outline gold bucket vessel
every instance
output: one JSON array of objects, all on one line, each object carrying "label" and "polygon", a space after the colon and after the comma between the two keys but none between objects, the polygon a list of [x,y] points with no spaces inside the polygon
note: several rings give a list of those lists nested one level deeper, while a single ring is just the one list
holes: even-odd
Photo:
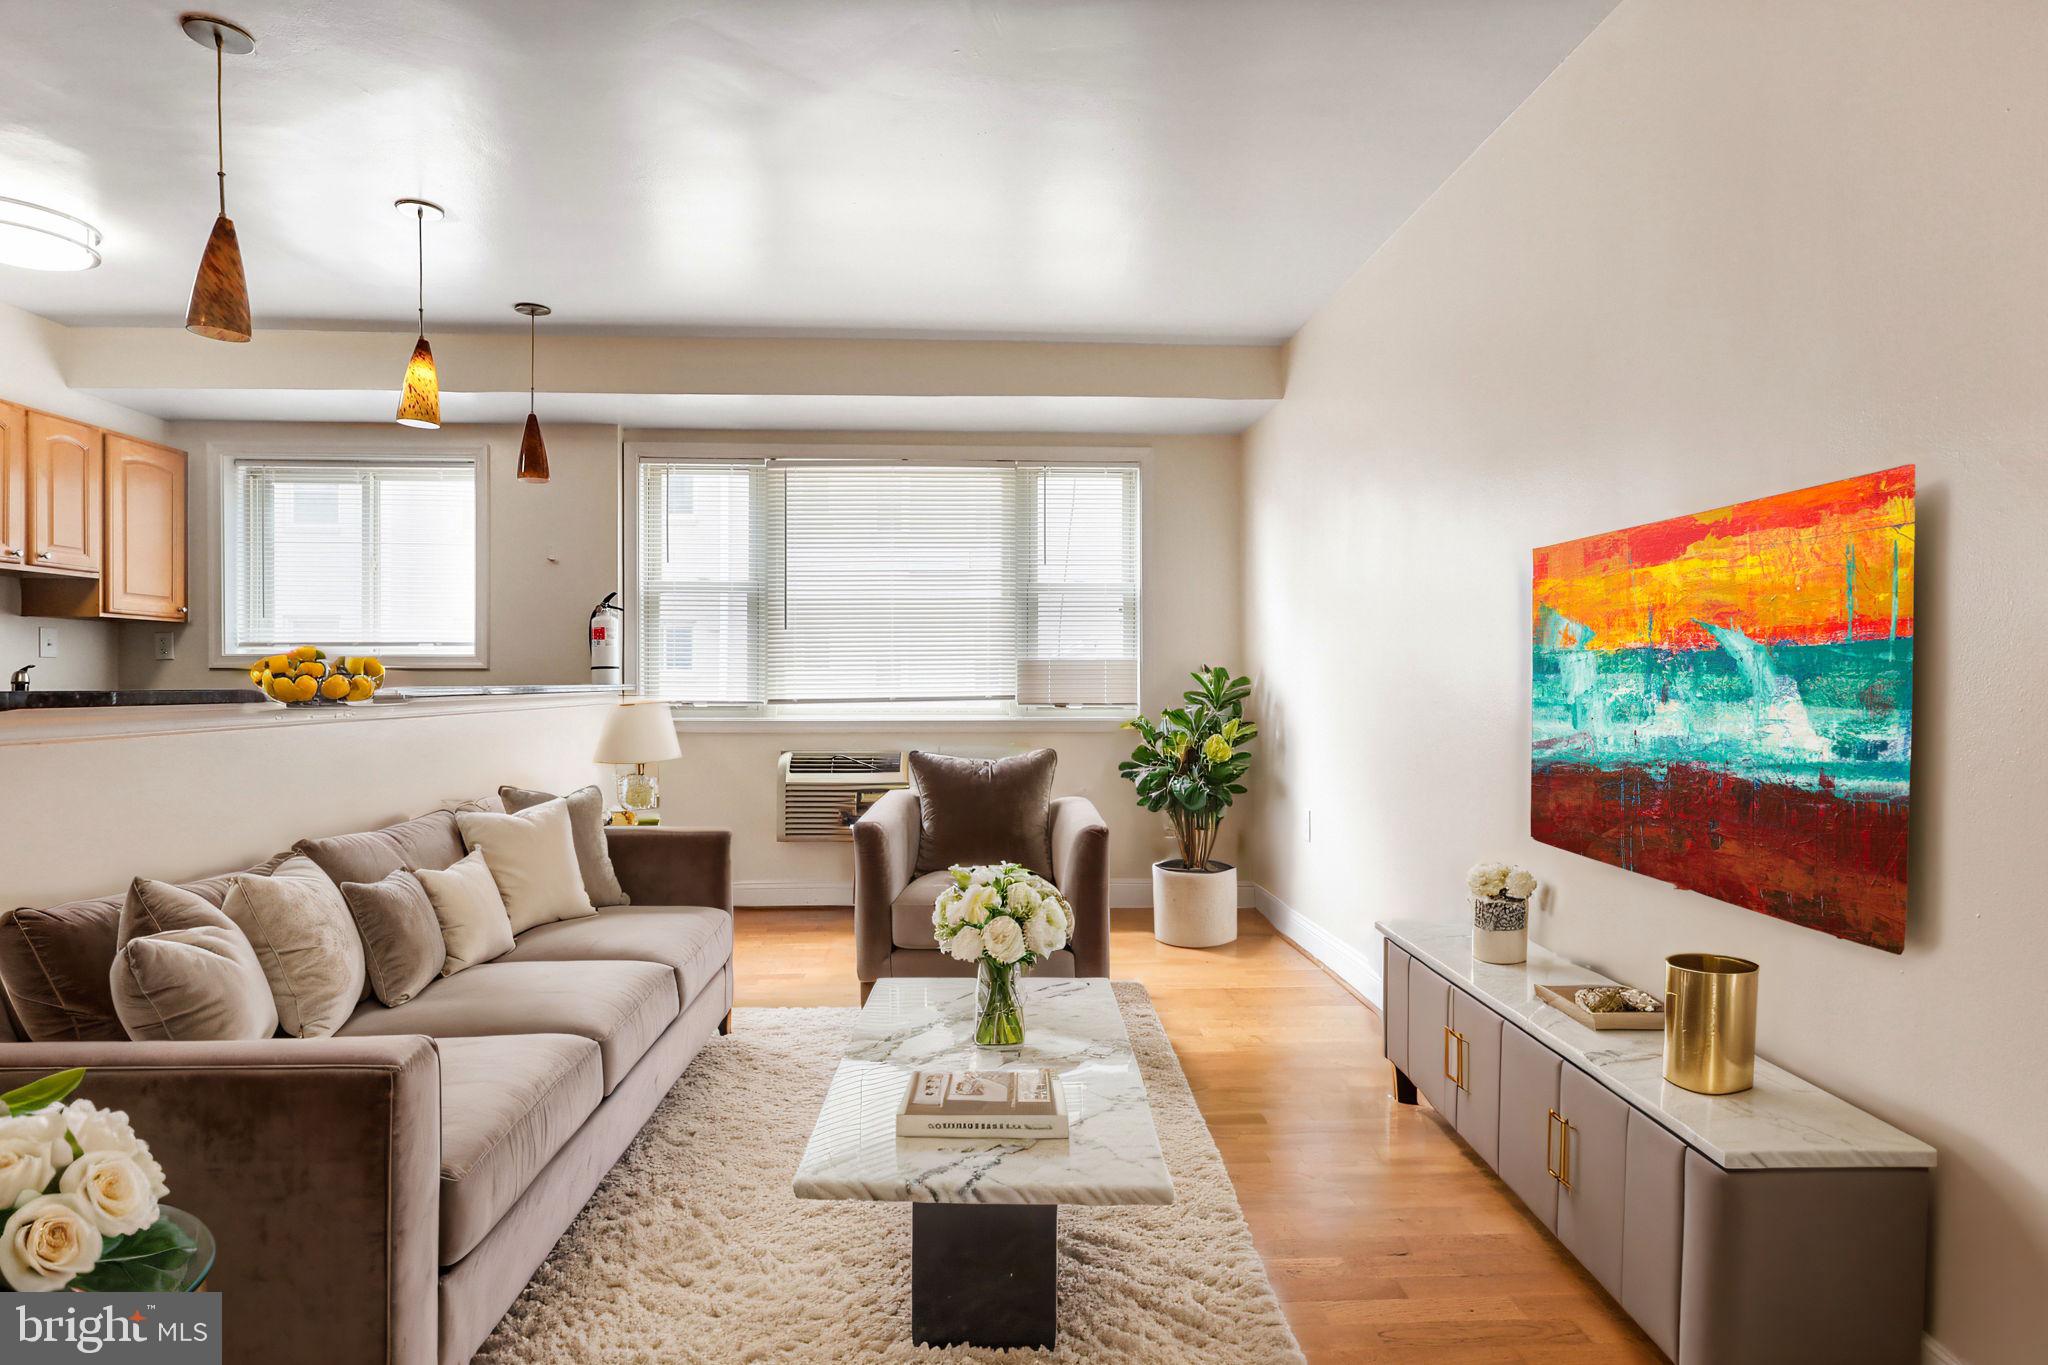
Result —
[{"label": "gold bucket vessel", "polygon": [[1745,959],[1709,953],[1680,953],[1667,958],[1664,1080],[1688,1090],[1709,1095],[1727,1094],[1749,1089],[1754,1081],[1758,964]]}]

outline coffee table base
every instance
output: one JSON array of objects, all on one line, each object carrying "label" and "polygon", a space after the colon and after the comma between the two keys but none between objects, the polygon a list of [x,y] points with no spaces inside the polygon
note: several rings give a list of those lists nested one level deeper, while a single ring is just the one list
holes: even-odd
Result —
[{"label": "coffee table base", "polygon": [[1056,1333],[1057,1205],[921,1203],[912,1204],[912,1327],[914,1343],[933,1346],[1053,1347]]}]

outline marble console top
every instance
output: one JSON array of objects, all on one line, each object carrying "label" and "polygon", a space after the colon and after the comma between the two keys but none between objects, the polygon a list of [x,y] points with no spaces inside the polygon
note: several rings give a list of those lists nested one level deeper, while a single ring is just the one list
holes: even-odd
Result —
[{"label": "marble console top", "polygon": [[[973,1043],[975,984],[970,978],[896,978],[877,981],[840,1062],[792,1184],[799,1198],[1006,1204],[1166,1204],[1174,1201],[1173,1185],[1162,1157],[1145,1088],[1111,985],[1103,979],[1025,980],[1022,993],[1027,1042],[1021,1049],[1000,1052],[977,1049]],[[915,1069],[990,1070],[1050,1067],[1060,1076],[1069,1111],[1070,1138],[1031,1142],[896,1137],[895,1115]]]},{"label": "marble console top", "polygon": [[[1934,1148],[1763,1059],[1756,1060],[1754,1088],[1732,1095],[1706,1097],[1662,1080],[1663,1034],[1656,1030],[1591,1030],[1534,995],[1535,985],[1603,984],[1611,979],[1530,942],[1527,963],[1503,967],[1477,961],[1471,956],[1469,924],[1436,920],[1399,920],[1376,925],[1388,939],[1569,1061],[1723,1168],[1932,1167],[1937,1163]],[[1658,993],[1662,982],[1634,983]]]}]

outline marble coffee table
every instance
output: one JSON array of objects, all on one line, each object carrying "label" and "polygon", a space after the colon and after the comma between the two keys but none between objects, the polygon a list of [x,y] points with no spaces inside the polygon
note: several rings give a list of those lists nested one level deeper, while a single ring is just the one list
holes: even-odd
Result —
[{"label": "marble coffee table", "polygon": [[[1174,1197],[1141,1075],[1111,985],[1106,979],[1027,979],[1022,987],[1026,1045],[1005,1051],[978,1049],[973,1042],[975,985],[965,978],[896,978],[877,981],[839,1065],[793,1182],[797,1197],[912,1202],[912,1338],[928,1345],[1052,1346],[1056,1328],[1056,1226],[1058,1205],[1169,1204]],[[898,1139],[894,1119],[914,1070],[1027,1069],[1048,1066],[1060,1076],[1069,1110],[1069,1139],[1028,1142],[944,1138]]]}]

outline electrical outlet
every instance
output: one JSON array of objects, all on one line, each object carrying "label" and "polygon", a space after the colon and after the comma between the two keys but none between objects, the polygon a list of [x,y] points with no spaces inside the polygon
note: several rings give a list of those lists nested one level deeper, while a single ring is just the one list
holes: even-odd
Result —
[{"label": "electrical outlet", "polygon": [[38,631],[38,648],[39,658],[56,658],[59,652],[57,628],[51,626],[41,626]]},{"label": "electrical outlet", "polygon": [[154,635],[155,657],[157,661],[167,661],[174,660],[176,656],[176,636],[169,632],[159,632]]}]

